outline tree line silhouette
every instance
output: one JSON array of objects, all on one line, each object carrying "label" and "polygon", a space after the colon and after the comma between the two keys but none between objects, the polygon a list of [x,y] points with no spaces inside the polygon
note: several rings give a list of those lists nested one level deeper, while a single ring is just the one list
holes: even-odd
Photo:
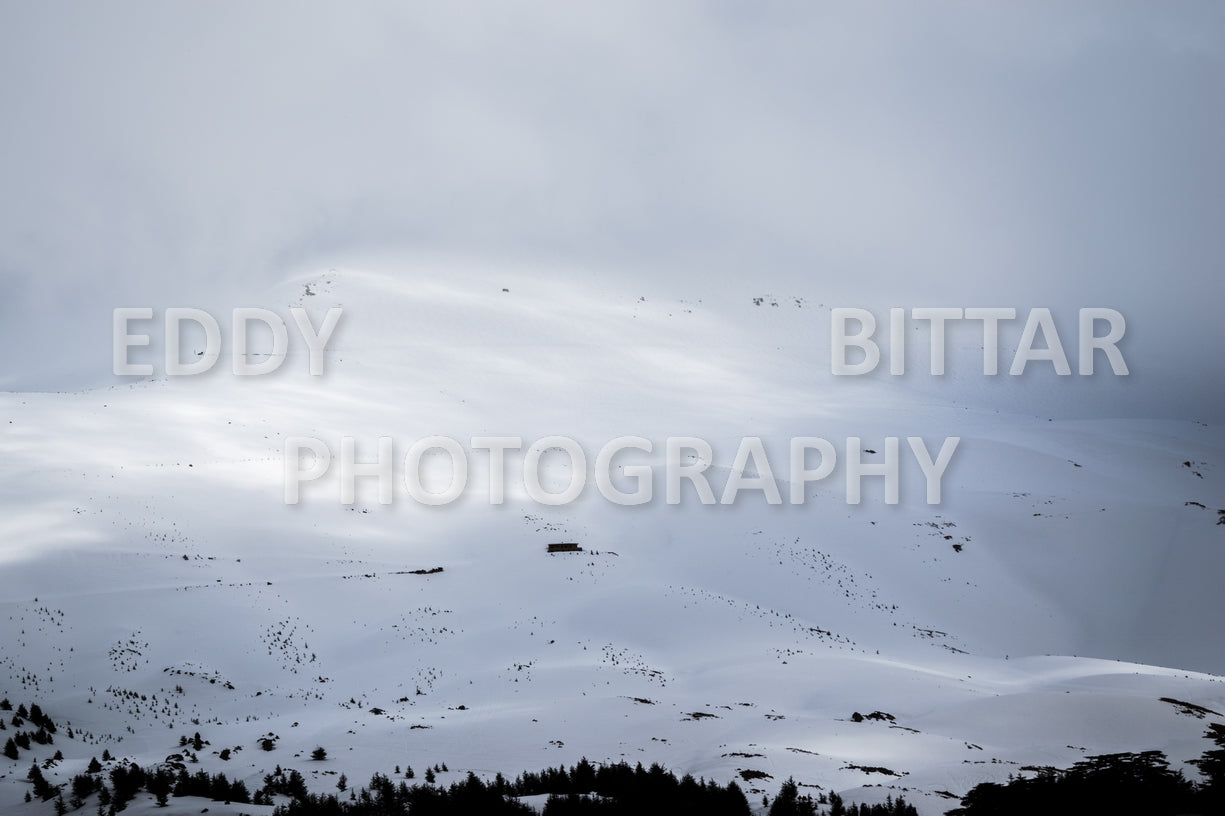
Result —
[{"label": "tree line silhouette", "polygon": [[1218,816],[1225,814],[1225,724],[1211,724],[1204,736],[1217,746],[1190,763],[1196,766],[1202,778],[1199,782],[1189,780],[1179,771],[1171,769],[1164,753],[1159,750],[1091,756],[1067,769],[1044,769],[1032,778],[1012,777],[1005,783],[983,783],[970,790],[963,799],[960,807],[947,812],[948,816],[1026,816],[1039,813],[1045,816],[1080,816],[1087,813],[1107,813],[1116,816],[1175,816],[1181,814],[1200,814]]}]

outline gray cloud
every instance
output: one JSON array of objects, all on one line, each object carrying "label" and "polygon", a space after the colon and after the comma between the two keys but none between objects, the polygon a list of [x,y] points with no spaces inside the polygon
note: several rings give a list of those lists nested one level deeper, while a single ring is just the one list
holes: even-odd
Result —
[{"label": "gray cloud", "polygon": [[1216,4],[829,6],[736,3],[496,4],[177,4],[128,2],[0,5],[0,145],[0,319],[4,342],[36,345],[51,362],[12,361],[0,374],[0,388],[75,388],[106,380],[109,309],[131,303],[233,306],[234,298],[315,260],[398,248],[456,253],[493,264],[548,259],[678,288],[835,295],[852,305],[1114,305],[1130,317],[1141,387],[1130,391],[1128,411],[1223,416],[1225,372],[1218,306],[1225,294],[1225,112],[1225,12]]}]

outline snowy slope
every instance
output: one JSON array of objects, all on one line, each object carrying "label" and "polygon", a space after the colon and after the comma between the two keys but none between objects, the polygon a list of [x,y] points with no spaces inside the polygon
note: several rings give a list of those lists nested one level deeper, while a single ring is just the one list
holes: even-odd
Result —
[{"label": "snowy slope", "polygon": [[[211,742],[201,766],[244,778],[253,790],[274,764],[300,768],[319,791],[401,765],[506,774],[579,759],[642,761],[723,780],[750,769],[773,776],[744,786],[772,795],[786,776],[867,801],[903,787],[925,812],[940,813],[972,785],[1035,765],[1067,765],[1091,753],[1159,748],[1181,761],[1202,753],[1204,723],[1162,696],[1225,712],[1224,657],[1217,625],[1224,616],[1225,527],[1219,526],[1225,434],[1195,421],[1067,420],[997,407],[974,384],[946,394],[877,379],[835,384],[828,372],[828,306],[813,294],[626,292],[613,281],[583,286],[521,270],[481,273],[423,266],[410,275],[364,270],[312,272],[238,306],[345,311],[322,378],[307,377],[300,347],[274,376],[238,378],[221,369],[196,378],[155,378],[77,394],[4,393],[0,496],[0,695],[39,705],[78,733],[0,767],[0,811],[17,808],[31,756],[66,755],[49,776],[65,781],[104,748],[146,764],[162,760],[195,730]],[[554,509],[534,503],[512,484],[505,505],[489,506],[475,457],[470,495],[447,507],[417,506],[399,483],[389,507],[364,483],[355,506],[341,506],[335,478],[304,486],[301,505],[283,504],[284,438],[355,436],[361,458],[373,458],[378,436],[394,437],[398,459],[415,439],[431,435],[570,436],[594,453],[614,436],[700,436],[714,444],[716,495],[742,436],[765,438],[777,476],[786,476],[787,438],[809,435],[880,450],[886,436],[962,437],[940,506],[925,504],[923,479],[903,443],[901,503],[889,507],[873,484],[857,507],[846,504],[842,470],[809,488],[807,504],[771,506],[751,492],[731,506],[664,505],[661,477],[650,505],[620,508],[589,488],[578,502]],[[546,555],[546,543],[577,541],[583,553]],[[854,712],[886,712],[894,718],[853,723]],[[260,752],[255,740],[272,733],[278,747]],[[308,760],[316,744],[328,747],[329,761]],[[228,762],[213,754],[242,746]]]}]

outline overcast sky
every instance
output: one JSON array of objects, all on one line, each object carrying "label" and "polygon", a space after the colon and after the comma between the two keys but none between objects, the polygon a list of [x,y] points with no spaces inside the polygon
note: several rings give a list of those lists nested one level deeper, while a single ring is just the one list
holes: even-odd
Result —
[{"label": "overcast sky", "polygon": [[109,379],[109,318],[114,306],[223,304],[311,265],[376,251],[446,252],[486,264],[545,262],[692,287],[811,293],[828,287],[868,305],[1113,306],[1126,314],[1145,395],[1136,412],[1225,419],[1225,6],[1219,3],[992,4],[634,3],[37,3],[0,1],[0,335],[10,349],[0,388],[78,388]]}]

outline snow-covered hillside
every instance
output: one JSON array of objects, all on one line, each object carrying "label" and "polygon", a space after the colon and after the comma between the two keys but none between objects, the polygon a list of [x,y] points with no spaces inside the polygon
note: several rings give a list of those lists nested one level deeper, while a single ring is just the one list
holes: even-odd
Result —
[{"label": "snow-covered hillside", "polygon": [[[309,377],[300,345],[275,375],[234,378],[222,363],[207,376],[151,379],[79,393],[0,394],[0,697],[39,705],[62,726],[55,742],[0,761],[0,812],[24,812],[29,763],[63,751],[46,775],[64,782],[104,750],[149,765],[180,751],[180,736],[202,734],[201,767],[258,784],[275,765],[299,768],[315,790],[334,790],[339,772],[360,784],[373,772],[446,763],[440,781],[589,760],[658,762],[679,772],[742,782],[755,804],[787,777],[864,802],[902,791],[925,813],[941,813],[977,782],[1107,752],[1160,748],[1180,762],[1203,752],[1204,711],[1225,712],[1222,575],[1225,571],[1225,433],[1196,421],[1054,419],[1021,402],[1006,412],[981,378],[939,392],[901,380],[835,381],[827,375],[829,307],[809,293],[636,291],[524,273],[439,272],[424,264],[414,275],[340,269],[305,274],[237,306],[344,313],[320,377]],[[843,467],[808,487],[806,503],[772,505],[750,490],[731,505],[701,505],[692,490],[669,506],[657,470],[654,501],[635,508],[610,504],[592,486],[569,506],[542,507],[510,480],[505,504],[489,505],[482,467],[474,467],[468,496],[444,508],[418,505],[397,481],[391,506],[378,503],[372,479],[361,480],[357,503],[343,506],[333,475],[305,485],[298,506],[283,503],[285,437],[356,438],[359,459],[373,459],[379,437],[393,437],[399,461],[413,441],[428,436],[573,437],[590,457],[615,436],[701,437],[713,443],[716,495],[742,436],[762,436],[781,478],[791,436],[825,437],[845,456],[848,436],[877,452],[887,436],[962,437],[938,506],[925,503],[925,481],[902,441],[901,501],[889,506],[873,482],[858,505],[847,504]],[[546,553],[557,542],[577,542],[581,552]]]}]

